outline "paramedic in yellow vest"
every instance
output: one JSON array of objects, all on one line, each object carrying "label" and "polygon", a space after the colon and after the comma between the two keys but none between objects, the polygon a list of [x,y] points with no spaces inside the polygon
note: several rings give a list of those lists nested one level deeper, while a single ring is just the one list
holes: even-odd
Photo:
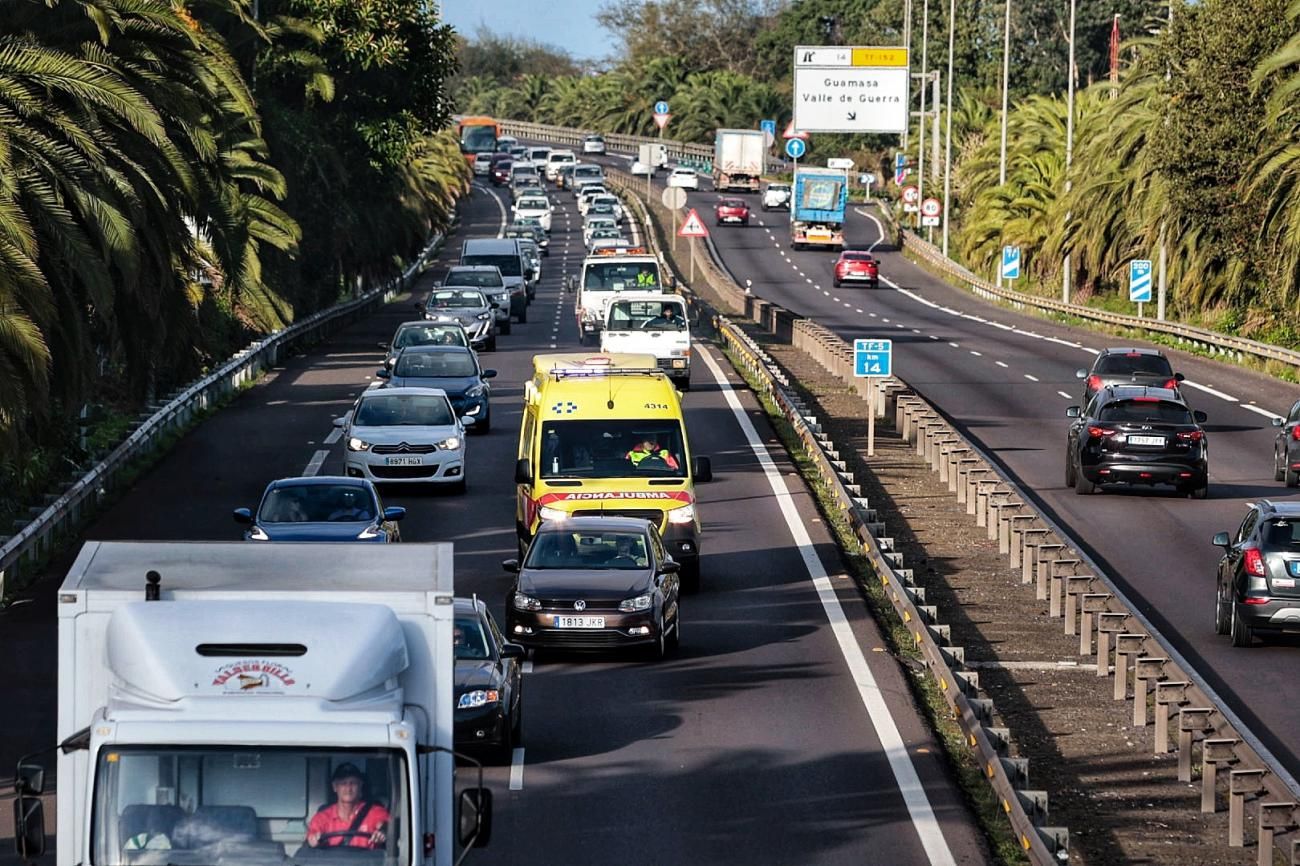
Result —
[{"label": "paramedic in yellow vest", "polygon": [[635,468],[644,460],[652,457],[662,459],[669,469],[676,471],[679,467],[677,460],[669,451],[660,448],[657,442],[649,438],[639,441],[625,456]]}]

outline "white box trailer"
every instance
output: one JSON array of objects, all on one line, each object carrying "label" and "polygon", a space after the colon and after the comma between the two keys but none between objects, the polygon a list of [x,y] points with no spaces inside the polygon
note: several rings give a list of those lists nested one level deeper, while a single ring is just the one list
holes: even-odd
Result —
[{"label": "white box trailer", "polygon": [[[452,546],[448,544],[376,545],[88,542],[57,593],[59,668],[57,826],[57,866],[276,864],[350,862],[405,866],[451,866],[456,844],[485,845],[490,829],[490,794],[477,783],[454,804],[453,705],[454,684]],[[30,858],[43,843],[39,764],[25,758],[19,768],[18,844]],[[306,836],[346,810],[334,802],[356,796],[357,777],[366,817],[308,846]]]}]

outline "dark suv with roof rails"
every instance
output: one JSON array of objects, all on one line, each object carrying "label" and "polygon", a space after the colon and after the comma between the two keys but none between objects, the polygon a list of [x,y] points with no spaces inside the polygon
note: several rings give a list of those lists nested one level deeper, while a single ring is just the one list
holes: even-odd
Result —
[{"label": "dark suv with roof rails", "polygon": [[1220,532],[1214,536],[1213,543],[1225,551],[1219,563],[1216,587],[1215,634],[1230,634],[1233,647],[1251,647],[1256,637],[1268,634],[1300,634],[1300,503],[1263,501],[1249,504],[1247,514],[1235,534]]},{"label": "dark suv with roof rails", "polygon": [[1172,484],[1180,494],[1203,500],[1208,494],[1208,442],[1201,424],[1207,420],[1204,412],[1190,410],[1176,390],[1136,385],[1112,385],[1103,387],[1084,408],[1071,405],[1065,413],[1074,420],[1067,432],[1065,482],[1080,494],[1091,494],[1102,484],[1120,483],[1135,485]]},{"label": "dark suv with roof rails", "polygon": [[1076,377],[1083,380],[1085,384],[1081,402],[1085,407],[1095,394],[1107,385],[1144,385],[1177,391],[1184,377],[1181,373],[1175,373],[1167,357],[1157,349],[1130,347],[1105,348],[1096,355],[1091,368],[1076,370]]}]

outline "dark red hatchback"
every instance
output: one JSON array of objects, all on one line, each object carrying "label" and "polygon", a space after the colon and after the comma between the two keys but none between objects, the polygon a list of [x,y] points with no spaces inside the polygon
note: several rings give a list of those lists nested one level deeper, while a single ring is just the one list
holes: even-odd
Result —
[{"label": "dark red hatchback", "polygon": [[508,153],[497,153],[492,156],[489,172],[491,182],[497,186],[505,185],[509,182],[514,158]]},{"label": "dark red hatchback", "polygon": [[737,198],[728,198],[719,200],[715,207],[715,223],[720,226],[726,223],[738,223],[748,227],[750,216],[750,208],[746,202]]},{"label": "dark red hatchback", "polygon": [[878,288],[878,263],[869,252],[863,251],[845,250],[835,263],[833,283],[836,288],[840,287],[846,282],[861,282],[869,284],[871,288]]}]

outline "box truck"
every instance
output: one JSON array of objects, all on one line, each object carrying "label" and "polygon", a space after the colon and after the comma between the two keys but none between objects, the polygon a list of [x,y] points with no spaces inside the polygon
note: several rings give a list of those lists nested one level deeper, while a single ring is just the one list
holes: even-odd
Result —
[{"label": "box truck", "polygon": [[653,174],[660,169],[666,167],[669,161],[666,145],[658,143],[639,144],[637,161],[647,167],[648,173]]},{"label": "box truck", "polygon": [[764,165],[767,147],[764,133],[758,130],[720,129],[716,131],[713,167],[714,188],[718,191],[758,191]]},{"label": "box truck", "polygon": [[791,247],[797,250],[810,245],[840,249],[845,247],[844,226],[847,203],[847,175],[845,170],[802,166],[795,170],[791,222]]},{"label": "box truck", "polygon": [[[488,840],[492,801],[481,780],[455,797],[453,751],[454,612],[451,544],[366,545],[88,542],[58,591],[57,866],[281,864],[352,862],[391,866],[447,866]],[[24,860],[39,857],[44,848],[41,753],[19,761],[15,837]]]}]

